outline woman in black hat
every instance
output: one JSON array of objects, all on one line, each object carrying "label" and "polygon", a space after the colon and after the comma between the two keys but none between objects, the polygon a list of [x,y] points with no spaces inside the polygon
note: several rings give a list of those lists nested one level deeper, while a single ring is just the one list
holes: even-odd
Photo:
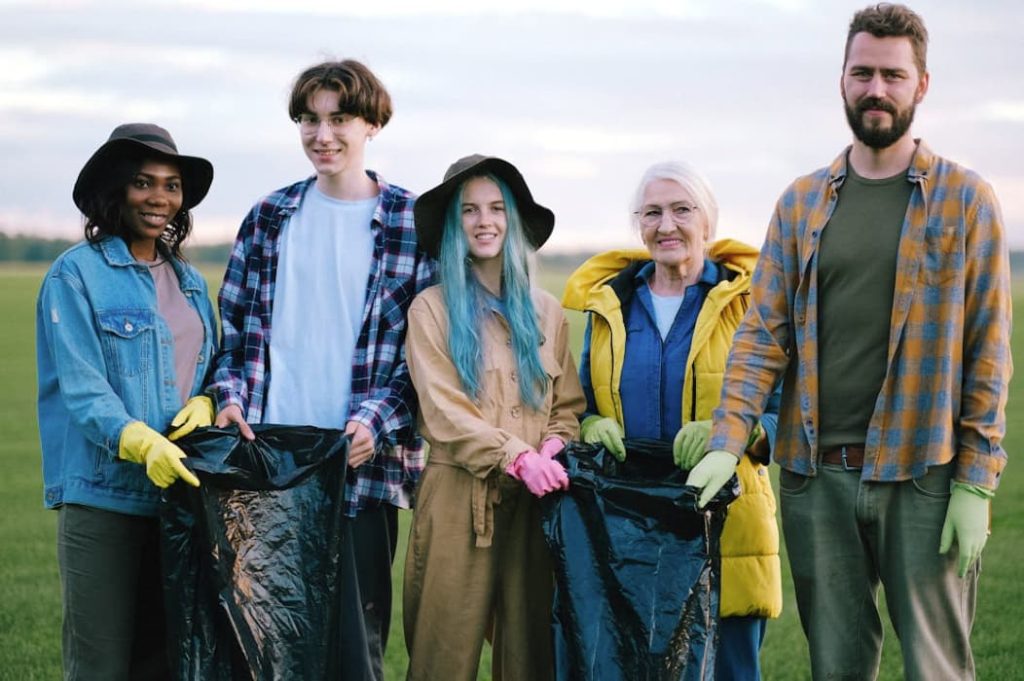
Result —
[{"label": "woman in black hat", "polygon": [[568,345],[568,326],[555,297],[531,287],[526,253],[543,245],[553,229],[554,215],[535,201],[516,167],[494,157],[469,156],[451,165],[442,184],[419,197],[414,210],[420,247],[439,261],[440,284],[421,293],[410,306],[406,347],[409,370],[419,398],[419,430],[430,444],[430,454],[416,494],[417,503],[407,557],[404,590],[404,625],[410,658],[409,679],[475,679],[485,632],[493,644],[494,678],[543,680],[553,676],[550,625],[552,590],[551,565],[541,531],[538,497],[569,485],[564,468],[553,458],[576,434],[584,400]]},{"label": "woman in black hat", "polygon": [[[66,679],[169,679],[165,647],[157,516],[160,489],[181,478],[193,486],[200,483],[182,464],[183,452],[170,441],[212,420],[212,404],[198,395],[216,342],[214,315],[203,277],[182,259],[181,245],[191,230],[190,210],[205,197],[213,177],[212,165],[203,158],[180,155],[168,131],[151,124],[120,125],[82,168],[72,196],[85,217],[85,241],[59,255],[44,279],[37,305],[38,408],[46,507],[58,509],[58,556],[63,598],[63,658]],[[168,438],[160,434],[171,426],[178,427]]]}]

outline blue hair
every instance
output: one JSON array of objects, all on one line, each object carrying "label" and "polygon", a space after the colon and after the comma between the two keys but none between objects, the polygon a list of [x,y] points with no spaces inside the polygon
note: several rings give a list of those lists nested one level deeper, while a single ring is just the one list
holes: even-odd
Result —
[{"label": "blue hair", "polygon": [[[461,196],[469,178],[458,187],[446,211],[439,255],[439,279],[449,318],[448,349],[465,393],[478,402],[482,385],[480,374],[482,363],[481,329],[486,308],[486,292],[473,273],[468,241],[462,226]],[[530,249],[514,196],[504,181],[493,175],[487,174],[481,176],[493,181],[500,189],[505,206],[506,232],[502,248],[502,277],[500,297],[511,334],[511,344],[517,367],[520,395],[524,403],[536,410],[540,407],[548,387],[548,379],[540,360],[539,347],[543,340],[530,292],[530,280],[527,256]]]}]

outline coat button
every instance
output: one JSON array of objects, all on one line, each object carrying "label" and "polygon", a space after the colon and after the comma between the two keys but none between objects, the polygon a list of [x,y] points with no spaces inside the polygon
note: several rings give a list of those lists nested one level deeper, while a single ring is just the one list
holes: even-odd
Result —
[{"label": "coat button", "polygon": [[515,418],[519,418],[521,411],[520,409],[517,405],[516,407],[512,407],[510,411],[512,417]]},{"label": "coat button", "polygon": [[516,372],[512,371],[510,375],[510,378],[512,382],[516,382],[517,380],[517,376]]}]

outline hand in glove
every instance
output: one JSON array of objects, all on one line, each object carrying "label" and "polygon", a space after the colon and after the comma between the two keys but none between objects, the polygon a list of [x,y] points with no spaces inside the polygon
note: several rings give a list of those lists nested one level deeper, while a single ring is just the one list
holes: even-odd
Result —
[{"label": "hand in glove", "polygon": [[191,485],[199,487],[199,480],[181,462],[186,456],[182,450],[159,433],[140,421],[135,421],[128,424],[123,430],[120,437],[118,454],[119,458],[136,463],[145,464],[147,475],[154,484],[162,488],[166,488],[179,478]]},{"label": "hand in glove", "polygon": [[702,489],[698,502],[698,507],[703,508],[732,477],[740,460],[730,452],[723,450],[712,450],[693,468],[687,479],[687,484]]},{"label": "hand in glove", "polygon": [[549,459],[551,459],[558,455],[564,448],[565,444],[562,439],[556,436],[552,436],[544,440],[539,450],[539,453]]},{"label": "hand in glove", "polygon": [[215,414],[212,400],[204,395],[199,395],[188,400],[184,406],[169,424],[175,429],[167,436],[169,440],[174,441],[189,434],[198,428],[212,426]]},{"label": "hand in glove", "polygon": [[673,443],[673,457],[676,465],[683,470],[690,470],[702,459],[705,453],[705,447],[711,431],[712,420],[702,420],[700,421],[691,421],[684,424],[675,437]]},{"label": "hand in glove", "polygon": [[624,461],[626,454],[623,438],[624,432],[622,428],[613,418],[596,415],[591,415],[584,419],[581,425],[580,436],[583,441],[590,444],[601,444],[613,454],[617,460]]},{"label": "hand in glove", "polygon": [[961,578],[965,577],[970,567],[980,556],[987,541],[991,492],[982,488],[962,483],[954,483],[945,519],[941,533],[939,553],[946,554],[950,549],[955,537],[958,547],[959,566],[958,573]]},{"label": "hand in glove", "polygon": [[[683,470],[690,470],[705,456],[705,449],[712,427],[712,420],[702,420],[685,423],[676,436],[673,443],[673,455],[676,465]],[[751,431],[747,444],[747,451],[761,437],[763,430],[759,422]]]},{"label": "hand in glove", "polygon": [[568,489],[569,483],[568,477],[563,466],[558,462],[540,454],[532,449],[520,454],[506,472],[513,477],[523,482],[531,493],[540,498],[556,489]]}]

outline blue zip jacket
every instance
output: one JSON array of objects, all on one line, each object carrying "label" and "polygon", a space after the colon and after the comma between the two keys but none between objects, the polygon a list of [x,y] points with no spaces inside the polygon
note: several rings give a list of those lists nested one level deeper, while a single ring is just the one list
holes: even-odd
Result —
[{"label": "blue zip jacket", "polygon": [[[176,386],[172,333],[157,308],[156,288],[148,267],[135,261],[122,238],[108,238],[96,244],[80,243],[61,254],[46,273],[37,303],[36,337],[37,341],[38,414],[42,455],[45,506],[49,508],[75,503],[133,515],[156,516],[160,490],[147,478],[144,466],[120,460],[117,456],[121,432],[128,423],[138,420],[163,433],[182,405]],[[193,378],[192,395],[201,390],[215,347],[215,317],[204,280],[191,265],[172,259],[182,291],[197,312],[204,326],[204,339]]]}]

